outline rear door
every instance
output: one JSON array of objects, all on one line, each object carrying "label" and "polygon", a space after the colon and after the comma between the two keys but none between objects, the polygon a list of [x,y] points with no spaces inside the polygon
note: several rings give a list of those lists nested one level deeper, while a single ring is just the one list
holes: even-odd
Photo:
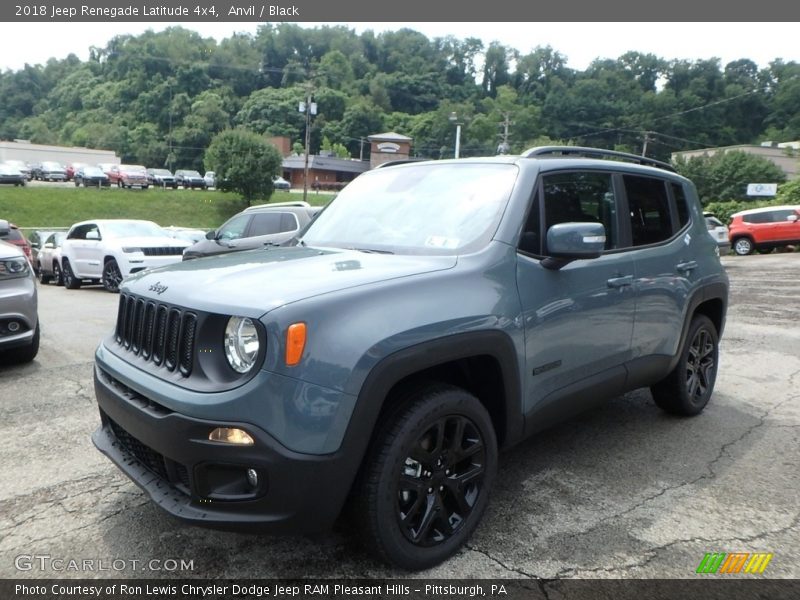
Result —
[{"label": "rear door", "polygon": [[[633,359],[658,360],[660,356],[665,361],[676,353],[680,338],[687,298],[698,284],[697,279],[699,264],[695,255],[697,244],[692,242],[693,233],[688,230],[691,218],[686,195],[681,184],[656,177],[625,174],[623,180],[631,233],[631,243],[635,258],[637,306],[632,345]],[[702,239],[695,241],[707,244],[711,253],[711,241],[707,235],[707,225],[702,221]]]},{"label": "rear door", "polygon": [[102,242],[100,232],[97,224],[85,224],[75,228],[69,235],[73,271],[78,278],[99,278],[102,270]]}]

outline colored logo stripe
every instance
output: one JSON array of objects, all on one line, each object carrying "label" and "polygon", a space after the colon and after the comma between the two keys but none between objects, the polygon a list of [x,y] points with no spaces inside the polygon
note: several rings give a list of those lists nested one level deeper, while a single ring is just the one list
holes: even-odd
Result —
[{"label": "colored logo stripe", "polygon": [[741,572],[754,574],[759,573],[763,573],[774,555],[770,553],[706,553],[697,568],[696,573],[715,573],[732,574]]}]

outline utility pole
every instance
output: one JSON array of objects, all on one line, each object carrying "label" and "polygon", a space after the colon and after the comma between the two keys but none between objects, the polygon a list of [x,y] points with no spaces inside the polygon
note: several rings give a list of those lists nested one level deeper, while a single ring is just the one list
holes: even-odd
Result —
[{"label": "utility pole", "polygon": [[510,112],[503,112],[504,120],[499,125],[503,127],[503,133],[499,134],[500,139],[501,141],[497,149],[497,154],[508,154],[510,147],[509,141],[510,137],[509,127],[514,123],[510,119]]},{"label": "utility pole", "polygon": [[361,137],[359,138],[360,142],[360,153],[359,160],[363,161],[363,153],[365,137]]},{"label": "utility pole", "polygon": [[649,133],[648,131],[644,131],[643,135],[644,135],[643,147],[642,152],[642,157],[646,157],[646,153],[649,139]]},{"label": "utility pole", "polygon": [[310,81],[309,82],[307,97],[305,102],[300,102],[299,112],[305,112],[305,152],[303,200],[307,201],[308,180],[309,170],[310,135],[311,118],[312,114],[316,116],[317,110],[317,104],[312,102],[312,85]]}]

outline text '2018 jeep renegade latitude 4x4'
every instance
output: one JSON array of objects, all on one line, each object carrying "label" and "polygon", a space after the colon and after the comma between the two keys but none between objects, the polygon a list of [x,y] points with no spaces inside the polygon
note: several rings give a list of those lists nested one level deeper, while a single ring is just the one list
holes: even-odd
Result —
[{"label": "text '2018 jeep renegade latitude 4x4'", "polygon": [[674,414],[695,415],[708,403],[717,373],[718,345],[726,314],[728,283],[692,184],[662,163],[629,155],[583,148],[537,148],[518,156],[408,164],[373,170],[352,181],[291,247],[275,247],[195,260],[131,276],[122,286],[116,329],[96,350],[95,386],[102,422],[93,443],[167,511],[185,521],[216,527],[308,532],[329,527],[347,504],[371,547],[384,559],[408,569],[426,568],[454,554],[476,527],[486,506],[497,468],[498,450],[578,411],[632,389],[649,385],[657,405]]}]

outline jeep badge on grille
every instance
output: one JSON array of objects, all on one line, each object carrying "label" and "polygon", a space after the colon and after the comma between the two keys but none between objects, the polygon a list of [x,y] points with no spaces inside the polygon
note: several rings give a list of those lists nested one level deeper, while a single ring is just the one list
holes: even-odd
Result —
[{"label": "jeep badge on grille", "polygon": [[157,282],[155,283],[149,287],[149,291],[151,291],[155,292],[159,295],[166,291],[168,288],[168,286],[161,285],[160,282]]}]

